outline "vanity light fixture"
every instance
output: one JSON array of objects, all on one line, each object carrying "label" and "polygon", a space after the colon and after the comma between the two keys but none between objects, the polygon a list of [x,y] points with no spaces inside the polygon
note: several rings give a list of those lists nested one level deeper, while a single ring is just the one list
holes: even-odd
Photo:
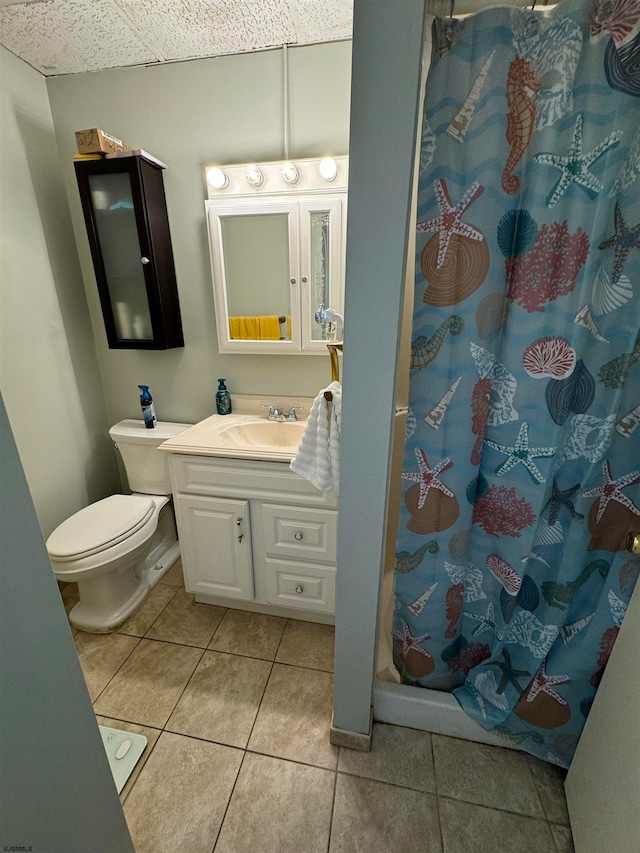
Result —
[{"label": "vanity light fixture", "polygon": [[335,180],[337,173],[337,163],[332,157],[327,157],[322,159],[318,167],[321,176],[325,181],[330,182]]},{"label": "vanity light fixture", "polygon": [[229,184],[229,179],[227,174],[222,169],[215,167],[207,170],[207,179],[210,186],[214,189],[218,190],[226,188]]},{"label": "vanity light fixture", "polygon": [[300,173],[295,164],[291,162],[286,162],[281,169],[281,174],[283,178],[288,184],[293,185],[297,184],[300,179]]},{"label": "vanity light fixture", "polygon": [[248,183],[257,188],[262,186],[264,182],[264,176],[260,168],[256,165],[253,165],[246,168],[244,174]]}]

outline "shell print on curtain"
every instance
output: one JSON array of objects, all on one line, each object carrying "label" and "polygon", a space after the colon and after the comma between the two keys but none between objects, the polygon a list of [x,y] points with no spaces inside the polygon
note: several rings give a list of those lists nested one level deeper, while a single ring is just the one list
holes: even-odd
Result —
[{"label": "shell print on curtain", "polygon": [[549,761],[569,765],[640,570],[640,558],[625,551],[627,535],[640,526],[640,2],[563,2],[550,12],[494,8],[461,21],[435,20],[433,60],[427,80],[419,181],[409,417],[402,473],[403,498],[396,549],[394,661],[405,683],[453,692],[463,709],[480,724]]}]

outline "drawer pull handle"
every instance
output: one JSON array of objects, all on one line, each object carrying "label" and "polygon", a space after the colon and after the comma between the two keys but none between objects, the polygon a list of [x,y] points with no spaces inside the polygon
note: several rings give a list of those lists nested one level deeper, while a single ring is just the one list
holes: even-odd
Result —
[{"label": "drawer pull handle", "polygon": [[300,585],[298,585],[295,590],[297,594],[301,595],[304,591],[304,588]]},{"label": "drawer pull handle", "polygon": [[297,532],[294,534],[294,538],[299,541],[302,540],[303,536],[301,532]]}]

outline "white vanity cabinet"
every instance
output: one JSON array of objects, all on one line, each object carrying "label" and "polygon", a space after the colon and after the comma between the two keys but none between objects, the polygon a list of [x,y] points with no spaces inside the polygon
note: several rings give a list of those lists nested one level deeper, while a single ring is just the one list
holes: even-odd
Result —
[{"label": "white vanity cabinet", "polygon": [[170,468],[186,589],[195,594],[197,601],[331,623],[335,608],[337,500],[322,492],[290,470],[288,463],[259,461],[180,454],[170,455]]}]

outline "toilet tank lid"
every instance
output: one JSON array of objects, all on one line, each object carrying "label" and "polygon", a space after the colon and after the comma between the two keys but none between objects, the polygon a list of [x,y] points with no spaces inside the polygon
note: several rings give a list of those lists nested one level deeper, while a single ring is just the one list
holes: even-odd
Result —
[{"label": "toilet tank lid", "polygon": [[114,441],[125,440],[131,443],[161,443],[189,428],[191,424],[167,422],[157,422],[156,427],[152,429],[147,429],[143,420],[125,419],[112,426],[108,432]]}]

